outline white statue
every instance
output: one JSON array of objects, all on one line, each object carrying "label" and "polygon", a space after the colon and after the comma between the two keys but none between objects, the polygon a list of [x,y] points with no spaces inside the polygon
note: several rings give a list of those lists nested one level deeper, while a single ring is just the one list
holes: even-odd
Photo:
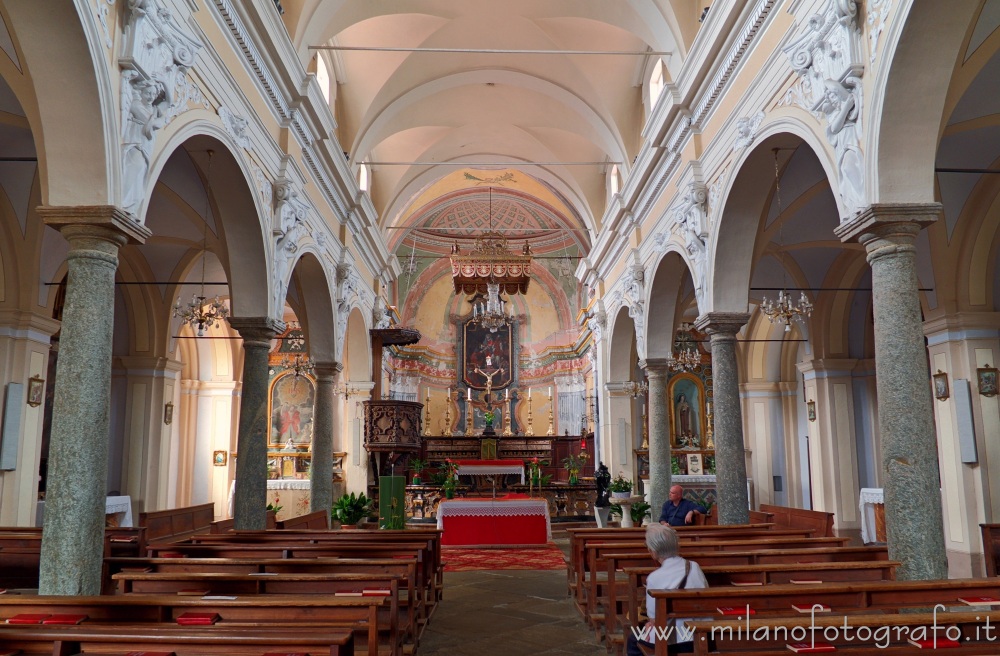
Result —
[{"label": "white statue", "polygon": [[167,87],[158,81],[146,80],[134,76],[123,78],[123,91],[122,95],[123,107],[123,208],[136,216],[145,196],[145,183],[149,169],[156,132],[166,124],[165,111],[171,103]]}]

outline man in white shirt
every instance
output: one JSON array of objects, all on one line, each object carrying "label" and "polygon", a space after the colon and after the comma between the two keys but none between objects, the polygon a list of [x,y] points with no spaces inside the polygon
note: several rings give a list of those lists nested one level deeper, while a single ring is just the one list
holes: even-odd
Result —
[{"label": "man in white shirt", "polygon": [[[642,656],[638,643],[642,642],[649,646],[653,646],[656,636],[653,630],[655,607],[655,603],[649,592],[653,590],[695,589],[708,587],[707,581],[698,564],[679,557],[679,543],[677,534],[672,527],[661,524],[650,524],[646,531],[646,545],[652,557],[660,564],[659,568],[648,575],[646,581],[646,609],[649,620],[642,627],[634,627],[628,633],[626,643],[626,656]],[[667,625],[674,628],[669,638],[668,654],[693,653],[693,643],[689,638],[685,620],[679,619]]]}]

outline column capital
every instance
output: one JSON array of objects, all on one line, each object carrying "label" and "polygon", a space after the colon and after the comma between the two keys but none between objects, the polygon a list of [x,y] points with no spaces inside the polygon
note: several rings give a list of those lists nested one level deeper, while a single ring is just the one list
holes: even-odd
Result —
[{"label": "column capital", "polygon": [[324,362],[314,362],[314,370],[317,377],[323,376],[334,377],[341,373],[345,366],[340,362],[336,361],[328,361]]},{"label": "column capital", "polygon": [[720,334],[734,336],[743,328],[750,318],[750,314],[743,312],[709,312],[698,317],[694,324],[697,329],[710,335]]},{"label": "column capital", "polygon": [[245,343],[254,342],[266,342],[270,347],[270,341],[285,330],[285,323],[270,317],[229,317],[227,320],[232,328],[237,331]]},{"label": "column capital", "polygon": [[853,221],[840,224],[833,233],[844,242],[857,241],[864,245],[877,238],[890,238],[895,236],[912,239],[922,229],[938,220],[943,211],[940,203],[898,203],[894,204],[873,204],[864,209]]},{"label": "column capital", "polygon": [[66,237],[81,236],[104,237],[114,241],[119,241],[121,246],[126,243],[143,244],[152,234],[150,229],[134,220],[129,213],[115,206],[41,206],[36,210],[46,224],[56,229]]},{"label": "column capital", "polygon": [[662,377],[667,375],[669,371],[669,360],[666,358],[649,358],[644,360],[640,360],[638,364],[644,371],[648,378],[655,377]]}]

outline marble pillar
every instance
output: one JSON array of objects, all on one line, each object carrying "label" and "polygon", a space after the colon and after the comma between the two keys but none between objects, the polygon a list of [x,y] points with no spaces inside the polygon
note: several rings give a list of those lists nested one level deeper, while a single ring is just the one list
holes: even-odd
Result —
[{"label": "marble pillar", "polygon": [[939,204],[870,205],[853,221],[837,228],[835,232],[843,241],[858,241],[865,247],[872,274],[876,367],[879,425],[882,447],[887,538],[890,559],[902,562],[896,577],[902,580],[947,578],[948,572],[944,540],[938,457],[928,370],[918,291],[915,240],[921,229],[936,220],[942,210]]},{"label": "marble pillar", "polygon": [[695,326],[710,336],[713,374],[713,395],[714,436],[716,447],[716,471],[719,524],[744,524],[749,522],[749,507],[743,425],[736,354],[736,335],[749,319],[749,315],[745,313],[712,312],[698,317]]},{"label": "marble pillar", "polygon": [[666,359],[650,359],[639,363],[645,371],[648,382],[649,404],[648,414],[649,428],[649,485],[648,496],[651,509],[651,520],[656,521],[660,515],[660,510],[668,499],[669,490],[671,486],[671,457],[669,420],[666,393],[666,384],[669,371]]},{"label": "marble pillar", "polygon": [[266,515],[267,447],[269,423],[268,406],[268,356],[271,346],[271,340],[283,331],[284,323],[267,317],[230,317],[229,324],[241,335],[245,353],[242,380],[242,391],[238,429],[236,484],[234,500],[234,529],[239,530],[264,530],[266,526]]},{"label": "marble pillar", "polygon": [[151,232],[114,207],[43,208],[37,210],[47,224],[59,230],[68,243],[66,295],[62,321],[49,450],[46,504],[42,543],[39,593],[45,595],[95,595],[100,593],[104,540],[112,346],[114,319],[115,276],[118,264],[118,252],[127,242],[144,242]]},{"label": "marble pillar", "polygon": [[317,362],[315,368],[315,374],[317,382],[310,474],[311,485],[310,512],[325,511],[329,516],[333,502],[333,468],[334,434],[337,429],[336,419],[338,414],[335,409],[338,395],[335,391],[343,366],[340,362]]}]

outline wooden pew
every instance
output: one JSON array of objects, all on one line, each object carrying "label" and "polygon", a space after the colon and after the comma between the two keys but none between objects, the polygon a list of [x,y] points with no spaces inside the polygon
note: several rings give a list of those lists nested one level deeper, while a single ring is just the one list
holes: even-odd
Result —
[{"label": "wooden pew", "polygon": [[402,574],[343,572],[335,573],[302,572],[298,573],[256,572],[246,573],[189,572],[120,572],[113,577],[119,584],[120,594],[181,594],[201,591],[196,596],[283,594],[320,594],[338,596],[360,596],[364,590],[386,590],[389,605],[380,616],[380,624],[387,627],[389,635],[402,634],[403,638],[416,643],[415,603],[411,597],[406,597],[407,581]]},{"label": "wooden pew", "polygon": [[[83,614],[88,616],[87,624],[174,624],[181,614],[213,612],[220,615],[220,621],[211,628],[240,629],[248,633],[260,628],[326,627],[336,629],[348,628],[366,637],[363,642],[355,641],[355,650],[373,656],[379,653],[379,608],[388,605],[386,597],[337,597],[322,595],[268,595],[250,596],[234,599],[205,599],[175,595],[60,596],[0,595],[0,620],[4,621],[17,614]],[[390,636],[391,654],[396,656],[400,653],[398,635]]]},{"label": "wooden pew", "polygon": [[980,524],[981,528],[985,560],[986,575],[992,577],[998,576],[998,572],[1000,572],[1000,524],[985,524]]},{"label": "wooden pew", "polygon": [[[1000,612],[988,610],[956,612],[885,614],[860,614],[847,617],[849,631],[844,630],[845,615],[825,615],[754,619],[738,621],[730,620],[697,621],[688,623],[688,628],[693,630],[694,654],[702,656],[713,656],[717,654],[738,654],[744,656],[778,656],[792,653],[786,645],[797,643],[825,643],[834,647],[833,654],[849,654],[853,656],[913,655],[933,650],[932,645],[922,649],[907,643],[907,637],[939,638],[957,637],[961,647],[950,649],[939,643],[938,650],[965,656],[994,656],[998,653],[997,624],[1000,620]],[[655,654],[666,653],[666,649],[657,648]]]},{"label": "wooden pew", "polygon": [[179,656],[190,654],[232,654],[236,656],[258,656],[267,652],[289,652],[319,656],[354,656],[354,640],[352,631],[332,631],[326,628],[310,629],[303,627],[293,629],[257,627],[253,632],[212,627],[208,630],[198,630],[193,627],[180,627],[160,625],[128,625],[126,633],[121,625],[85,624],[73,626],[39,625],[4,625],[0,626],[0,650],[19,650],[23,653],[51,656],[62,656],[70,654],[118,654],[143,651],[165,653],[173,652]]},{"label": "wooden pew", "polygon": [[[832,583],[808,585],[769,585],[750,588],[746,587],[709,588],[693,590],[656,590],[648,592],[655,602],[655,625],[665,632],[668,621],[678,618],[700,618],[733,619],[721,615],[716,609],[725,607],[739,609],[748,606],[755,612],[750,620],[794,617],[800,615],[791,605],[810,606],[817,602],[830,607],[832,615],[856,614],[873,612],[896,613],[904,609],[927,609],[941,603],[942,607],[970,608],[959,598],[990,597],[1000,599],[1000,583],[995,579],[952,579],[929,581],[893,581]],[[656,655],[666,656],[666,645],[657,642]]]},{"label": "wooden pew", "polygon": [[276,525],[276,530],[306,529],[304,530],[320,530],[325,531],[330,529],[330,515],[329,511],[321,510],[285,520],[278,521]]},{"label": "wooden pew", "polygon": [[770,514],[777,525],[789,527],[810,528],[815,529],[815,535],[821,537],[829,537],[833,536],[834,513],[765,504],[760,504],[760,511]]},{"label": "wooden pew", "polygon": [[177,542],[200,532],[209,532],[214,518],[214,502],[200,505],[140,513],[138,525],[145,528],[147,543],[161,542]]}]

